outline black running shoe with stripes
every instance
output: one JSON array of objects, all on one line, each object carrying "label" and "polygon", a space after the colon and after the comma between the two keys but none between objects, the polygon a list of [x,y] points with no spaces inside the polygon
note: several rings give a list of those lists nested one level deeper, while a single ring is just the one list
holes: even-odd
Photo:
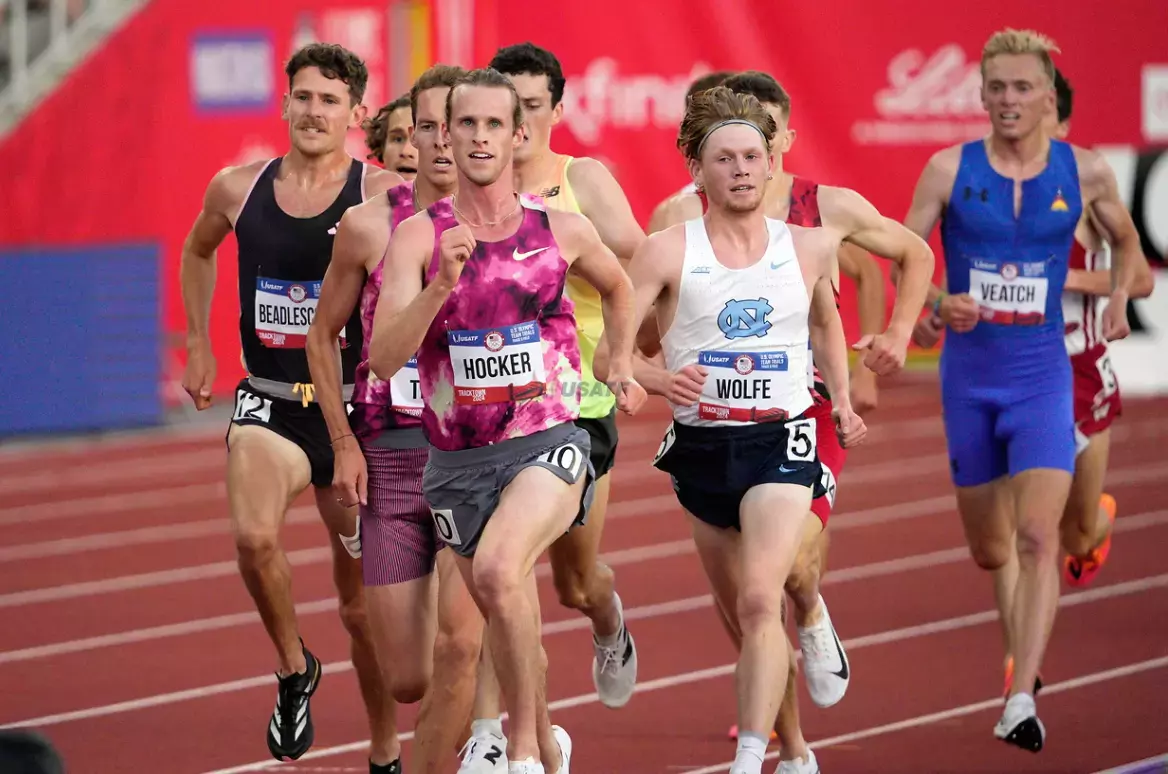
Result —
[{"label": "black running shoe with stripes", "polygon": [[305,646],[303,650],[306,664],[306,671],[279,678],[276,706],[268,726],[267,743],[271,754],[278,760],[290,761],[299,759],[313,745],[314,731],[309,704],[309,700],[319,685],[322,675],[321,664]]}]

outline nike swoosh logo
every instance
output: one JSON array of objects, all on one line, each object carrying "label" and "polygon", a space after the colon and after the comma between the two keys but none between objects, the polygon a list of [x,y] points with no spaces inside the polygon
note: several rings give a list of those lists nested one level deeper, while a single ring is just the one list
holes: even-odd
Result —
[{"label": "nike swoosh logo", "polygon": [[841,644],[835,631],[832,626],[833,639],[842,665],[840,670],[833,673],[842,680],[848,680],[849,672],[849,666]]},{"label": "nike swoosh logo", "polygon": [[788,474],[796,472],[796,469],[786,467],[785,465],[781,465],[779,469],[782,473]]},{"label": "nike swoosh logo", "polygon": [[520,253],[516,247],[513,253],[513,258],[517,261],[522,261],[531,256],[548,249],[548,247],[543,247],[528,252]]}]

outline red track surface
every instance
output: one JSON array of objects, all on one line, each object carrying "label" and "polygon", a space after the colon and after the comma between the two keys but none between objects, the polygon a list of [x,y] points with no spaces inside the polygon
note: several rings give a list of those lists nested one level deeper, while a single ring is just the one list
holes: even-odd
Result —
[{"label": "red track surface", "polygon": [[[222,427],[200,437],[143,437],[0,455],[0,725],[27,724],[43,730],[63,752],[71,772],[366,771],[363,740],[368,737],[343,630],[335,614],[324,534],[310,507],[294,508],[286,533],[304,637],[328,669],[313,706],[317,730],[315,750],[295,765],[269,760],[263,737],[274,698],[272,651],[234,567],[222,487]],[[990,734],[1000,712],[1001,649],[988,576],[974,568],[965,550],[947,473],[935,377],[907,376],[886,385],[865,446],[852,453],[841,482],[825,596],[849,653],[854,676],[846,699],[827,711],[813,707],[802,688],[804,728],[825,772],[1088,772],[1168,752],[1163,719],[1168,706],[1168,564],[1168,465],[1159,453],[1168,437],[1168,402],[1130,399],[1114,435],[1108,486],[1119,502],[1120,518],[1109,565],[1087,593],[1066,591],[1043,672],[1049,686],[1038,702],[1049,744],[1037,757],[1004,745]],[[640,688],[628,708],[613,712],[596,703],[590,677],[591,648],[584,618],[557,607],[546,573],[542,583],[553,717],[574,736],[574,774],[726,771],[735,751],[725,732],[734,719],[733,653],[713,615],[706,584],[666,478],[648,465],[667,420],[662,404],[643,417],[622,421],[623,438],[604,543],[640,650]],[[413,707],[400,711],[402,732],[413,728]]]}]

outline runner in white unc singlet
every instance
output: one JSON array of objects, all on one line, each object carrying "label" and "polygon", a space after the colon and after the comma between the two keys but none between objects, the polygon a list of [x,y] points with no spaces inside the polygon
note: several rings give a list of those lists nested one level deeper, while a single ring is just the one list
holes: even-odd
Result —
[{"label": "runner in white unc singlet", "polygon": [[[812,404],[807,375],[810,369],[808,342],[809,301],[789,229],[782,221],[766,219],[771,241],[761,260],[746,269],[729,269],[717,261],[701,218],[686,223],[686,249],[675,320],[661,341],[668,370],[674,371],[695,361],[709,370],[701,401],[692,406],[673,405],[675,422],[696,426],[736,425],[779,421],[802,414]],[[815,459],[813,443],[800,444],[793,459],[808,461]]]}]

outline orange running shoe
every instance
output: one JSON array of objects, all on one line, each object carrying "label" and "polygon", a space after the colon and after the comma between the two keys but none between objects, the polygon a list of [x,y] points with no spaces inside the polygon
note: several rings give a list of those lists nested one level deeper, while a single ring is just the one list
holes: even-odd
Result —
[{"label": "orange running shoe", "polygon": [[1101,543],[1090,551],[1083,557],[1066,556],[1064,562],[1064,578],[1067,584],[1072,587],[1083,587],[1089,585],[1099,573],[1106,562],[1109,554],[1112,542],[1112,535],[1117,509],[1116,502],[1113,496],[1105,493],[1100,497],[1100,505],[1107,514],[1109,522],[1109,529],[1107,535]]},{"label": "orange running shoe", "polygon": [[[735,724],[730,728],[729,733],[729,739],[733,741],[737,741],[738,735],[738,726]],[[770,741],[775,741],[777,738],[777,733],[772,729],[770,736]]]},{"label": "orange running shoe", "polygon": [[[1014,674],[1014,660],[1012,656],[1007,659],[1005,667],[1005,681],[1003,693],[1003,697],[1008,697],[1012,686]],[[1040,672],[1035,679],[1034,687],[1032,695],[1036,697],[1042,689],[1043,685],[1041,674]]]}]

